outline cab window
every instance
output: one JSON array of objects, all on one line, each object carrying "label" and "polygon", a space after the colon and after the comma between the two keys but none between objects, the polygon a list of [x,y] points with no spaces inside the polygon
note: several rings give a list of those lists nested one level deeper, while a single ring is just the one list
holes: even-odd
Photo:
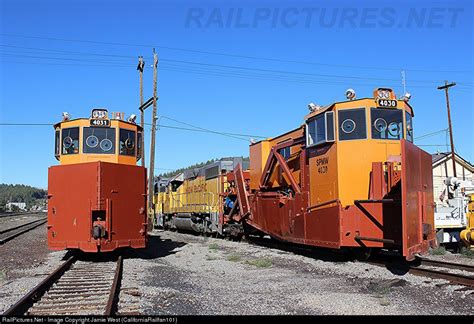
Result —
[{"label": "cab window", "polygon": [[406,139],[411,142],[413,142],[413,130],[412,117],[410,113],[409,112],[405,112],[406,116]]},{"label": "cab window", "polygon": [[59,161],[60,151],[60,132],[61,131],[57,130],[55,132],[55,156]]},{"label": "cab window", "polygon": [[115,154],[115,128],[87,127],[83,127],[83,152],[91,154]]},{"label": "cab window", "polygon": [[338,116],[339,140],[341,141],[348,140],[367,139],[366,121],[365,112],[365,108],[358,108],[356,109],[349,109],[341,110],[338,112]]},{"label": "cab window", "polygon": [[286,160],[288,160],[291,155],[291,153],[290,146],[283,148],[279,150],[280,155]]},{"label": "cab window", "polygon": [[308,121],[306,130],[307,134],[307,147],[320,144],[334,141],[334,113],[331,111],[320,115]]},{"label": "cab window", "polygon": [[141,159],[142,157],[142,134],[143,133],[139,132],[137,134],[137,161]]},{"label": "cab window", "polygon": [[77,154],[79,153],[79,127],[73,127],[71,128],[66,128],[62,129],[62,155]]},{"label": "cab window", "polygon": [[371,108],[371,121],[372,139],[379,139],[400,140],[403,136],[403,114],[402,110],[394,109]]},{"label": "cab window", "polygon": [[135,131],[124,129],[120,129],[119,140],[120,138],[119,145],[119,149],[120,155],[122,155],[135,156],[135,152],[136,140]]}]

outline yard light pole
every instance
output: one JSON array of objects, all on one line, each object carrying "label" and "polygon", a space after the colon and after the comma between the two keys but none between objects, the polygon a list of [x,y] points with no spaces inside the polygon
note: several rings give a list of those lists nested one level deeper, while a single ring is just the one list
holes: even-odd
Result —
[{"label": "yard light pole", "polygon": [[453,173],[454,177],[457,177],[456,171],[455,160],[455,153],[453,137],[452,125],[450,111],[450,107],[448,89],[451,87],[455,86],[457,84],[454,82],[448,83],[448,81],[445,81],[445,84],[436,88],[440,90],[445,90],[447,108],[448,122],[450,138],[451,152],[453,168]]}]

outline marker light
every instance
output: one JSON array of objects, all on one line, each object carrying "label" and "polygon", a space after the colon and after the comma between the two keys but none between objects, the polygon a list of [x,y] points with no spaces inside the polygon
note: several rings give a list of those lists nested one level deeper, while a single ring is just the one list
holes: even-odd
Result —
[{"label": "marker light", "polygon": [[411,98],[411,94],[407,92],[407,93],[404,94],[402,98],[404,101],[408,103],[408,102]]},{"label": "marker light", "polygon": [[345,95],[348,100],[354,100],[356,97],[356,93],[354,89],[350,88],[346,90]]},{"label": "marker light", "polygon": [[377,92],[377,98],[380,99],[389,99],[390,97],[390,90],[386,89],[378,89]]},{"label": "marker light", "polygon": [[65,121],[70,120],[70,114],[67,112],[63,112],[62,115],[62,120]]},{"label": "marker light", "polygon": [[317,110],[321,109],[321,106],[319,105],[317,105],[311,102],[311,103],[308,104],[308,108],[310,111],[311,112],[317,111]]},{"label": "marker light", "polygon": [[134,114],[131,114],[129,118],[128,117],[128,122],[132,123],[136,123],[135,122],[137,116]]}]

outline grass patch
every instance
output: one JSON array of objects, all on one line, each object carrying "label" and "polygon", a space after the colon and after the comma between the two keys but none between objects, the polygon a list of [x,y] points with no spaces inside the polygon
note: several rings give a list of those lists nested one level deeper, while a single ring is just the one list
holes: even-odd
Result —
[{"label": "grass patch", "polygon": [[211,261],[219,259],[218,258],[218,257],[210,255],[207,255],[206,258],[207,261]]},{"label": "grass patch", "polygon": [[380,301],[380,305],[383,306],[388,306],[390,305],[390,301],[386,298],[382,298]]},{"label": "grass patch", "polygon": [[209,245],[209,249],[212,250],[217,250],[219,247],[217,243],[212,243]]},{"label": "grass patch", "polygon": [[266,268],[272,266],[272,262],[271,259],[267,258],[259,258],[261,259],[257,259],[247,260],[246,262],[247,264],[255,266],[259,268]]},{"label": "grass patch", "polygon": [[432,249],[431,252],[432,255],[445,255],[446,253],[446,248],[442,246],[439,246],[439,247]]},{"label": "grass patch", "polygon": [[238,254],[233,254],[227,257],[228,262],[229,261],[234,262],[239,262],[241,260],[241,256]]},{"label": "grass patch", "polygon": [[379,291],[379,294],[383,295],[387,295],[390,291],[390,286],[389,286],[384,285],[380,287],[378,293]]},{"label": "grass patch", "polygon": [[472,250],[466,247],[462,247],[460,253],[465,257],[472,259],[474,258],[474,250]]}]

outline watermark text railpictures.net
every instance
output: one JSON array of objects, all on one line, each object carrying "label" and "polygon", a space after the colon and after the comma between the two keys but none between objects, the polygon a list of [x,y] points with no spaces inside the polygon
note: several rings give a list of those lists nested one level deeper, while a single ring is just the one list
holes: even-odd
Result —
[{"label": "watermark text railpictures.net", "polygon": [[288,7],[288,8],[189,8],[185,15],[185,28],[455,28],[464,14],[464,8],[448,8],[444,7],[430,8],[407,8],[402,11],[393,7],[376,8],[305,8]]}]

